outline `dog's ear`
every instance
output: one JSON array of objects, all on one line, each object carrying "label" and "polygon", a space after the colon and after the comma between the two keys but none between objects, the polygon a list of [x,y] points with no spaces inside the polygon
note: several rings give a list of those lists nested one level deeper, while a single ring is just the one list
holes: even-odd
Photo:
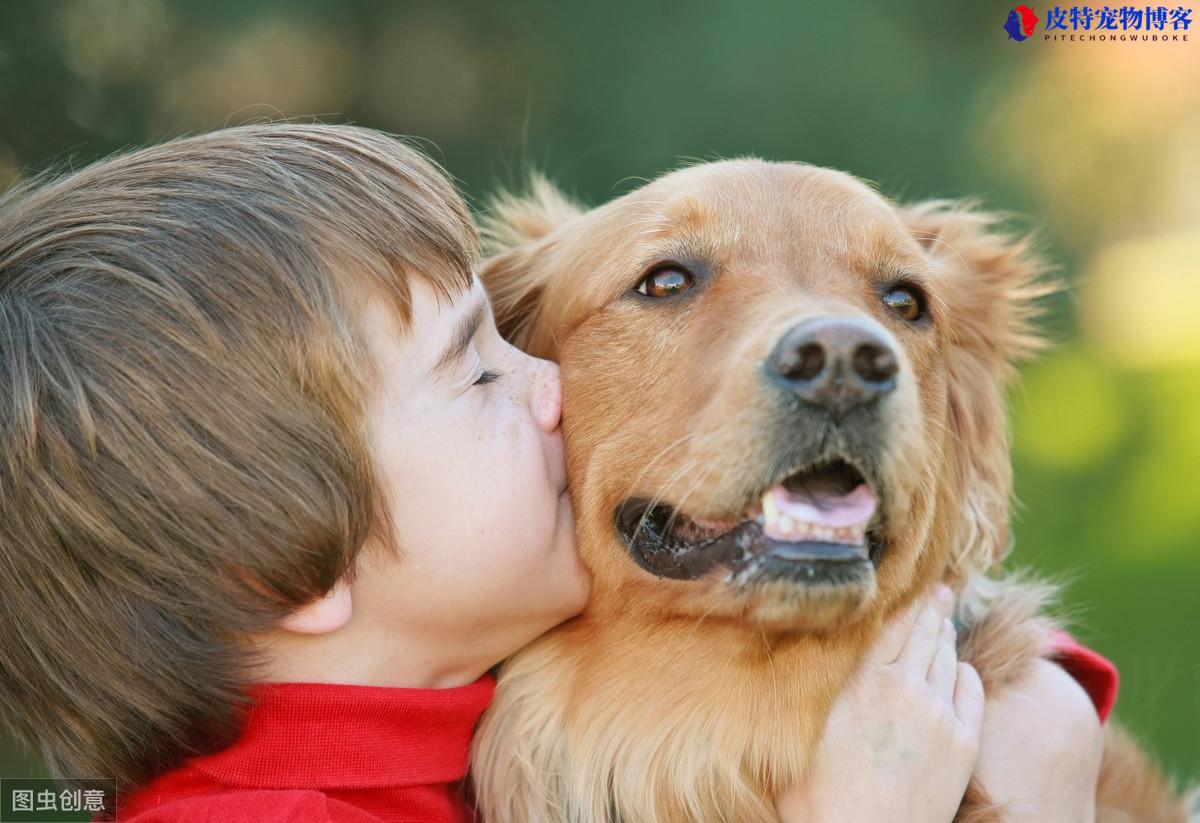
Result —
[{"label": "dog's ear", "polygon": [[1033,321],[1042,313],[1038,300],[1061,289],[1061,284],[1044,278],[1050,267],[1034,249],[1034,237],[1014,234],[1003,228],[1008,216],[982,210],[974,200],[933,200],[900,208],[901,217],[938,271],[934,299],[944,308],[941,313],[948,378],[946,418],[950,431],[948,471],[959,494],[960,512],[947,575],[959,579],[1000,562],[1009,551],[1012,490],[1012,470],[1005,390],[1015,376],[1017,363],[1045,347],[1045,340],[1034,332]]},{"label": "dog's ear", "polygon": [[[528,350],[540,302],[553,268],[546,252],[551,243],[554,230],[584,212],[583,208],[569,199],[542,175],[536,172],[531,174],[526,193],[501,192],[493,198],[481,219],[481,224],[486,258],[480,270],[480,277],[488,292],[500,333],[516,346]],[[548,352],[539,352],[540,356],[551,356]]]}]

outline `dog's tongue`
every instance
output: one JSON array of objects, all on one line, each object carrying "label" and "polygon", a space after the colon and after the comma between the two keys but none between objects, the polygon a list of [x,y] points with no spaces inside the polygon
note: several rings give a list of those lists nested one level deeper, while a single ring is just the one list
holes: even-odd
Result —
[{"label": "dog's tongue", "polygon": [[764,511],[775,511],[796,521],[831,528],[847,527],[867,523],[875,512],[876,500],[872,492],[866,484],[860,484],[849,492],[842,494],[831,488],[810,487],[798,492],[791,491],[782,485],[775,486],[768,492],[763,501]]}]

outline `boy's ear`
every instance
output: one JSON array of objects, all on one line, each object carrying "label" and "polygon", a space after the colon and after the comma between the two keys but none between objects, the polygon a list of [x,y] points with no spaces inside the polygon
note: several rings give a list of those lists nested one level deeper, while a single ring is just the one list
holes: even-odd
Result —
[{"label": "boy's ear", "polygon": [[1010,441],[1005,389],[1015,376],[1017,363],[1045,347],[1045,340],[1036,334],[1032,323],[1042,312],[1037,300],[1059,290],[1062,284],[1043,279],[1051,267],[1035,251],[1031,235],[1013,235],[1001,226],[1008,216],[982,210],[975,201],[932,200],[899,208],[901,219],[934,265],[937,277],[933,285],[942,330],[947,379],[947,469],[959,500],[959,519],[946,575],[959,579],[1000,562],[1009,551],[1012,480]]},{"label": "boy's ear", "polygon": [[[518,347],[528,351],[537,315],[546,284],[554,269],[546,252],[553,246],[553,235],[556,229],[583,213],[584,209],[569,199],[542,175],[534,171],[524,194],[502,192],[495,197],[480,222],[487,256],[479,274],[489,295],[498,329],[504,337]],[[537,352],[541,356],[551,356],[550,352]]]},{"label": "boy's ear", "polygon": [[279,628],[295,633],[313,635],[326,634],[336,631],[346,625],[352,615],[353,608],[351,590],[347,581],[342,577],[326,595],[294,611],[278,622]]}]

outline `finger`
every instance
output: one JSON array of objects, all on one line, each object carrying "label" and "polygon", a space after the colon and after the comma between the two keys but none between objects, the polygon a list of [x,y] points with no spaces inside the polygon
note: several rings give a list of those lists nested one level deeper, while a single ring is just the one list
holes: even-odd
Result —
[{"label": "finger", "polygon": [[937,649],[943,621],[950,610],[950,605],[947,599],[939,597],[920,615],[896,662],[907,668],[914,674],[922,678],[926,677]]},{"label": "finger", "polygon": [[970,663],[960,662],[957,666],[957,680],[954,692],[954,709],[959,722],[970,734],[973,741],[977,741],[980,736],[984,714],[985,698],[984,688],[977,670]]},{"label": "finger", "polygon": [[936,652],[928,670],[927,679],[937,695],[949,703],[953,700],[958,672],[957,652],[955,647],[956,633],[948,618],[943,618],[943,621]]},{"label": "finger", "polygon": [[926,607],[936,596],[936,591],[916,599],[897,615],[886,623],[867,656],[867,660],[876,663],[886,664],[894,662],[899,656],[912,632],[913,626]]}]

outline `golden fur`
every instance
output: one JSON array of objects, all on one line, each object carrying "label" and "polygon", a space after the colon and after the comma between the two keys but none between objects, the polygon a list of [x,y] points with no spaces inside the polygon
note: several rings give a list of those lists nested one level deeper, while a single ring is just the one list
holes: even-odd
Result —
[{"label": "golden fur", "polygon": [[[957,586],[965,632],[963,655],[977,665],[988,689],[1002,688],[1044,650],[1050,620],[1041,613],[1050,587],[1035,582],[984,578],[1008,550],[1011,473],[1004,393],[1019,361],[1041,345],[1031,329],[1035,299],[1054,290],[1028,239],[1011,237],[972,202],[937,201],[901,207],[850,175],[807,165],[743,159],[683,168],[597,209],[583,210],[540,178],[525,197],[500,197],[486,222],[493,254],[482,271],[502,331],[524,350],[561,363],[565,403],[563,416],[580,554],[593,575],[593,595],[586,612],[535,642],[503,666],[496,699],[477,735],[471,757],[480,807],[489,822],[774,821],[773,796],[802,778],[829,706],[883,622],[941,578]],[[787,583],[742,586],[714,574],[690,581],[656,577],[633,562],[613,524],[614,508],[637,492],[710,519],[735,516],[768,485],[780,422],[756,370],[781,333],[806,316],[869,317],[887,327],[901,355],[899,382],[889,399],[878,463],[886,484],[887,543],[869,584],[855,588]],[[1124,818],[1105,811],[1100,820],[1184,820],[1176,802],[1136,748],[1124,747],[1115,772],[1140,790],[1123,790],[1112,802],[1133,804]],[[685,258],[712,271],[703,295],[668,306],[631,300],[630,290],[658,263]],[[887,314],[871,286],[895,271],[918,277],[928,288],[932,325],[920,331]],[[973,786],[959,820],[1003,819]]]}]

